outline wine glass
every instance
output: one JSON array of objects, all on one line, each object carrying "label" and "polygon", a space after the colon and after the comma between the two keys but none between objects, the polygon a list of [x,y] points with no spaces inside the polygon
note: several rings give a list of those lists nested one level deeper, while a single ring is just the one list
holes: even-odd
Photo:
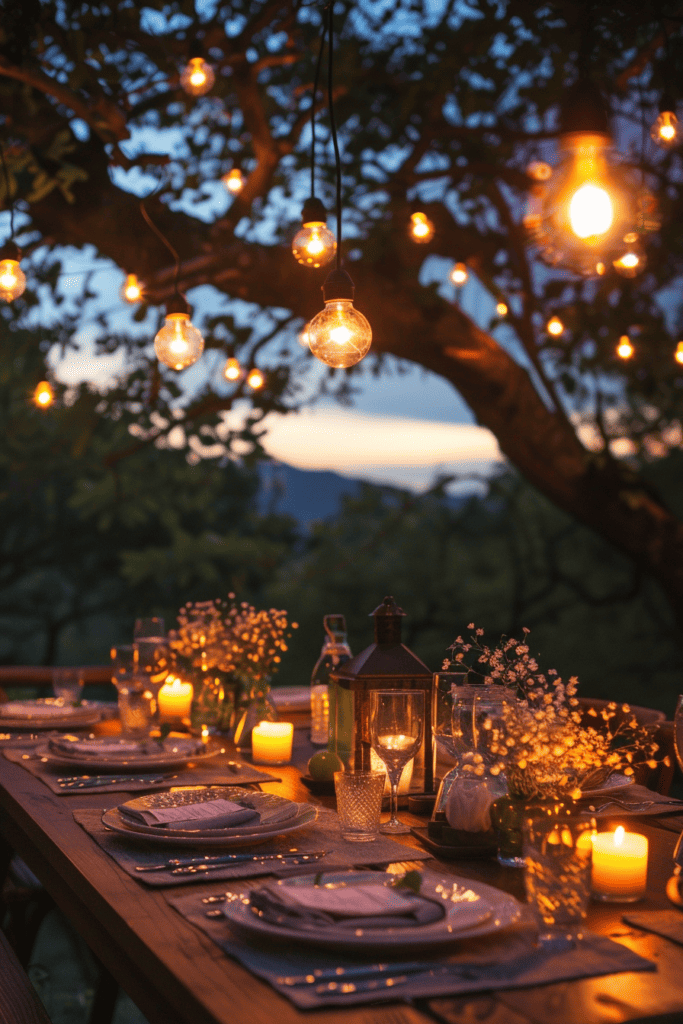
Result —
[{"label": "wine glass", "polygon": [[392,834],[406,833],[411,830],[397,819],[398,787],[403,767],[415,756],[421,743],[424,724],[424,690],[377,690],[372,692],[371,717],[372,746],[379,758],[385,764],[391,787],[391,809],[390,820],[380,825],[380,832]]}]

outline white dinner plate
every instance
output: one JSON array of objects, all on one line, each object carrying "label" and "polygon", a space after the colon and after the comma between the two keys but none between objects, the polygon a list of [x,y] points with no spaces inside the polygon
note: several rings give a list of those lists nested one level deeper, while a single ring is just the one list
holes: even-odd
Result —
[{"label": "white dinner plate", "polygon": [[85,727],[96,724],[103,717],[100,709],[85,702],[76,707],[66,706],[55,698],[42,698],[44,699],[11,701],[0,705],[0,728],[27,729],[35,730],[42,729],[59,729]]},{"label": "white dinner plate", "polygon": [[[182,740],[177,743],[166,739],[164,750],[156,753],[121,756],[109,753],[100,755],[94,754],[80,755],[74,751],[73,755],[54,751],[46,743],[35,750],[36,755],[57,766],[82,769],[86,767],[96,769],[101,772],[141,771],[180,767],[192,763],[201,763],[214,757],[220,752],[218,748],[198,753],[188,753],[187,749],[183,750]],[[107,741],[112,742],[110,738],[102,737],[103,742]]]},{"label": "white dinner plate", "polygon": [[582,790],[582,800],[611,795],[627,788],[635,783],[634,777],[625,775],[620,773],[614,773],[608,777],[606,781],[599,788],[588,790]]},{"label": "white dinner plate", "polygon": [[235,847],[261,843],[278,836],[290,833],[314,822],[317,817],[317,809],[307,804],[298,804],[273,794],[260,793],[238,787],[215,786],[211,787],[179,787],[163,793],[159,792],[145,795],[126,803],[139,809],[164,806],[176,806],[196,802],[198,798],[209,799],[220,797],[235,801],[245,798],[262,814],[262,825],[245,824],[231,829],[209,830],[171,830],[163,827],[149,826],[131,821],[116,808],[103,812],[102,821],[106,827],[137,841],[159,844]]},{"label": "white dinner plate", "polygon": [[[509,927],[519,919],[523,907],[513,897],[484,883],[458,878],[437,881],[423,880],[422,894],[444,902],[445,916],[439,921],[412,927],[342,929],[323,925],[301,929],[286,925],[279,925],[263,920],[249,903],[247,895],[223,904],[222,911],[232,927],[256,935],[290,941],[302,942],[336,950],[349,949],[376,953],[407,948],[414,950],[440,946],[464,939],[488,934]],[[291,886],[311,886],[315,884],[344,885],[376,884],[382,877],[394,882],[397,876],[375,872],[346,872],[299,876],[279,880],[278,885]]]}]

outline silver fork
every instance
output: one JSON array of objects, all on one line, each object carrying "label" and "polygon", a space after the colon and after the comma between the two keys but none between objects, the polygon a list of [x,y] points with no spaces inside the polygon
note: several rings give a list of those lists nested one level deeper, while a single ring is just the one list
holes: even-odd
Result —
[{"label": "silver fork", "polygon": [[631,810],[635,811],[648,809],[656,805],[664,807],[669,806],[679,805],[683,812],[683,802],[676,800],[655,800],[655,799],[636,802],[631,802],[614,797],[604,803],[595,809],[595,813],[599,813],[611,806],[616,806],[626,810]]}]

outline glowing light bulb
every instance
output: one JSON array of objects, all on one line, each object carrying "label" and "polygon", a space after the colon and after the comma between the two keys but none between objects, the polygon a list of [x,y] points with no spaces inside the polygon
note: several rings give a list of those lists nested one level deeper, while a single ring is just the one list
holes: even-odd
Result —
[{"label": "glowing light bulb", "polygon": [[324,222],[316,221],[309,221],[298,231],[292,243],[292,251],[295,258],[301,265],[318,268],[327,264],[333,259],[336,253],[337,243],[333,235]]},{"label": "glowing light bulb", "polygon": [[641,246],[637,244],[637,234],[631,233],[625,237],[626,247],[624,252],[618,258],[613,261],[613,266],[620,275],[627,278],[633,278],[643,271],[647,261],[645,253]]},{"label": "glowing light bulb", "polygon": [[233,357],[229,357],[222,372],[225,379],[229,381],[236,381],[241,377],[242,373],[241,367],[239,361]]},{"label": "glowing light bulb", "polygon": [[263,387],[265,380],[263,373],[258,368],[253,368],[249,373],[245,381],[252,390],[257,390]]},{"label": "glowing light bulb", "polygon": [[434,223],[422,212],[415,212],[411,214],[409,226],[409,235],[416,243],[427,243],[434,237]]},{"label": "glowing light bulb", "polygon": [[583,185],[574,192],[569,203],[569,220],[573,231],[580,239],[598,238],[608,232],[612,225],[614,218],[613,204],[607,191],[601,187],[588,183]]},{"label": "glowing light bulb", "polygon": [[244,177],[240,168],[233,168],[220,179],[227,190],[233,194],[238,194],[244,189]]},{"label": "glowing light bulb", "polygon": [[674,355],[675,360],[680,364],[683,364],[683,341],[679,341],[676,348]]},{"label": "glowing light bulb", "polygon": [[134,304],[143,300],[143,287],[135,274],[128,274],[121,290],[121,296],[127,303]]},{"label": "glowing light bulb", "polygon": [[620,339],[616,348],[616,352],[620,359],[626,360],[630,359],[634,354],[634,348],[628,335],[624,335],[619,338]]},{"label": "glowing light bulb", "polygon": [[675,113],[669,110],[665,110],[660,113],[653,125],[651,131],[651,137],[656,144],[665,149],[672,148],[679,144],[680,138],[678,120]]},{"label": "glowing light bulb", "polygon": [[469,275],[468,270],[465,264],[461,262],[456,262],[449,275],[451,282],[459,288],[467,282]]},{"label": "glowing light bulb", "polygon": [[506,303],[501,301],[497,303],[496,308],[496,312],[498,316],[502,318],[506,316],[508,312],[508,307]]},{"label": "glowing light bulb", "polygon": [[190,95],[197,96],[205,95],[213,87],[215,80],[215,75],[210,65],[200,57],[194,57],[189,60],[180,77],[180,83],[185,92]]},{"label": "glowing light bulb", "polygon": [[54,393],[49,381],[41,381],[34,390],[33,397],[33,401],[35,405],[41,408],[47,408],[54,402]]},{"label": "glowing light bulb", "polygon": [[20,266],[18,259],[7,258],[0,260],[0,299],[10,302],[22,295],[25,290],[26,284],[26,278]]},{"label": "glowing light bulb", "polygon": [[323,288],[325,307],[310,322],[307,327],[309,346],[314,356],[327,365],[336,368],[346,368],[359,362],[369,351],[372,340],[372,331],[366,318],[353,305],[355,289],[350,277],[343,269],[337,268],[328,275]]},{"label": "glowing light bulb", "polygon": [[157,334],[154,340],[155,353],[160,361],[172,369],[179,371],[195,363],[200,357],[204,348],[204,340],[199,330],[191,324],[189,313],[169,311],[166,316],[164,325]]},{"label": "glowing light bulb", "polygon": [[544,161],[531,161],[526,169],[527,175],[536,181],[547,181],[552,175],[552,167]]},{"label": "glowing light bulb", "polygon": [[565,331],[565,326],[558,316],[552,316],[546,325],[546,329],[549,334],[556,337],[560,336]]},{"label": "glowing light bulb", "polygon": [[606,272],[606,264],[602,261],[597,261],[595,269],[597,276],[603,276]]}]

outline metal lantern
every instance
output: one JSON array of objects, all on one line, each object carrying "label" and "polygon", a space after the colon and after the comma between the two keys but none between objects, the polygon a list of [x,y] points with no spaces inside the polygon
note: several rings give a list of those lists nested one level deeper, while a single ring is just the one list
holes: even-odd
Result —
[{"label": "metal lantern", "polygon": [[356,770],[371,770],[371,693],[375,690],[402,689],[418,689],[424,691],[425,715],[423,743],[415,758],[413,778],[419,785],[419,792],[432,793],[434,785],[434,746],[432,734],[431,707],[433,674],[424,663],[401,642],[402,620],[405,613],[389,595],[370,615],[374,618],[375,642],[341,666],[331,677],[341,688],[351,692],[353,706],[350,766]]}]

